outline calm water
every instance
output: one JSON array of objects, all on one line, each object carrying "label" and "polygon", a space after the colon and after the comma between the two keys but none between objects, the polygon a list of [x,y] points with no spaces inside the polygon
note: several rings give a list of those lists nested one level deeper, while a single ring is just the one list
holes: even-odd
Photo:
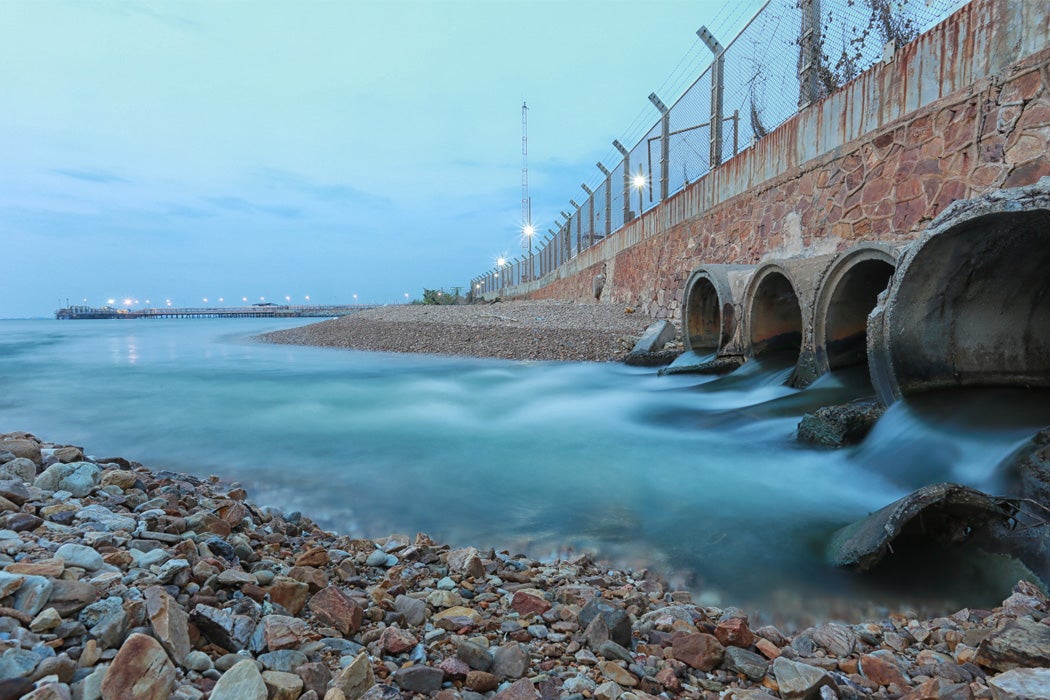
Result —
[{"label": "calm water", "polygon": [[[449,543],[511,549],[541,557],[569,549],[593,551],[613,563],[655,568],[713,602],[783,607],[839,599],[893,605],[924,598],[926,587],[913,577],[895,576],[897,587],[830,570],[821,561],[828,534],[926,483],[953,480],[992,490],[1005,488],[995,467],[1050,420],[1050,402],[1013,391],[934,397],[893,407],[861,447],[829,452],[801,447],[793,440],[797,423],[804,412],[870,392],[860,372],[829,376],[803,392],[783,387],[788,371],[782,365],[752,363],[725,377],[657,377],[655,370],[608,364],[517,362],[366,353],[260,344],[248,340],[254,334],[303,323],[230,319],[121,321],[0,321],[0,431],[24,429],[46,439],[81,444],[94,456],[120,455],[155,466],[243,482],[256,501],[310,514],[325,527],[366,537],[422,531]],[[946,592],[944,580],[934,583],[943,606],[988,604],[1003,599],[1002,584]],[[974,577],[955,571],[949,581]]]}]

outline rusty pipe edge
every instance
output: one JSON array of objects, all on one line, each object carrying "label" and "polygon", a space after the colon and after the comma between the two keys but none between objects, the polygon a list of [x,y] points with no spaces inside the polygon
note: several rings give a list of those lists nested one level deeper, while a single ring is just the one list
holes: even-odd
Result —
[{"label": "rusty pipe edge", "polygon": [[682,307],[682,326],[685,349],[701,355],[714,352],[719,357],[742,355],[739,331],[742,299],[744,290],[755,266],[748,265],[711,264],[697,267],[691,273],[684,287]]},{"label": "rusty pipe edge", "polygon": [[867,322],[869,368],[879,400],[886,406],[905,395],[941,388],[978,385],[997,386],[1050,387],[1050,245],[1050,177],[1044,177],[1031,186],[996,191],[978,198],[955,202],[933,220],[925,231],[904,251],[888,287]]}]

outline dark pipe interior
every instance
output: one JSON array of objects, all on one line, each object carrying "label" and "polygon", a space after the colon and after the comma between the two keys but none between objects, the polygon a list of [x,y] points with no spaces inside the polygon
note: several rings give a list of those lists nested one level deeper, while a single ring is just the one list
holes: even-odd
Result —
[{"label": "dark pipe interior", "polygon": [[750,314],[750,337],[753,353],[756,357],[769,352],[780,351],[797,353],[801,350],[802,328],[801,311],[799,301],[789,280],[782,274],[774,272],[768,275],[760,282],[753,299]]},{"label": "dark pipe interior", "polygon": [[866,333],[868,316],[876,304],[878,294],[884,291],[894,271],[894,265],[882,260],[865,260],[853,266],[842,276],[832,294],[827,310],[825,326],[825,347],[830,368],[835,369],[858,365],[867,364]]},{"label": "dark pipe interior", "polygon": [[690,290],[688,305],[689,316],[687,320],[687,327],[691,348],[695,350],[714,350],[720,346],[720,338],[721,320],[718,295],[714,285],[710,280],[701,277],[696,279]]},{"label": "dark pipe interior", "polygon": [[891,321],[892,359],[901,390],[905,393],[947,386],[974,385],[1050,386],[1050,210],[1037,210],[989,214],[966,221],[928,240],[910,263],[896,292],[888,301]]}]

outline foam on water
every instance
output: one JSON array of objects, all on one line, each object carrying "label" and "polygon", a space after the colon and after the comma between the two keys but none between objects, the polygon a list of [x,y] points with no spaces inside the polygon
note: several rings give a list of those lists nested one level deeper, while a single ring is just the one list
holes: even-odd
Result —
[{"label": "foam on water", "polygon": [[[732,591],[732,602],[767,602],[784,594],[878,596],[880,592],[824,566],[821,554],[829,533],[922,485],[948,477],[981,486],[994,482],[995,466],[1050,417],[1015,394],[975,395],[976,407],[968,414],[961,399],[911,401],[894,406],[863,446],[841,451],[810,450],[794,441],[795,428],[803,412],[870,393],[863,372],[845,372],[823,378],[805,392],[785,387],[791,365],[775,358],[746,364],[731,375],[658,377],[655,370],[611,364],[520,362],[369,353],[259,344],[246,337],[302,322],[239,320],[0,322],[0,430],[26,429],[44,438],[82,443],[95,455],[121,455],[150,465],[243,481],[257,501],[309,513],[327,527],[369,537],[423,531],[448,542],[528,550],[537,557],[568,547],[593,550],[614,561],[659,568],[701,591]],[[991,400],[1002,421],[979,420]]]}]

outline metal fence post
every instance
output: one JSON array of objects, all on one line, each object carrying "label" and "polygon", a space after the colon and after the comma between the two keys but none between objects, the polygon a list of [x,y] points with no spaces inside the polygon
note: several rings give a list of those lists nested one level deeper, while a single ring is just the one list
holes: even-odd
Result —
[{"label": "metal fence post", "polygon": [[800,0],[800,7],[802,11],[802,19],[799,38],[799,61],[798,74],[800,85],[800,91],[798,105],[800,109],[820,99],[819,67],[821,52],[821,0]]},{"label": "metal fence post", "polygon": [[572,199],[570,199],[570,204],[575,208],[576,234],[576,254],[579,255],[582,251],[582,225],[581,206]]},{"label": "metal fence post", "polygon": [[601,162],[597,162],[597,166],[601,172],[605,175],[605,229],[603,238],[611,235],[611,202],[612,198],[611,191],[611,173]]},{"label": "metal fence post", "polygon": [[705,43],[715,56],[711,69],[711,88],[710,142],[709,161],[711,169],[719,165],[722,159],[723,125],[723,104],[724,82],[723,72],[724,64],[724,48],[720,43],[706,27],[702,26],[697,32],[698,37]]},{"label": "metal fence post", "polygon": [[585,183],[581,183],[581,188],[589,195],[588,202],[589,213],[588,220],[587,246],[591,248],[594,244],[594,192]]},{"label": "metal fence post", "polygon": [[624,222],[625,224],[632,219],[630,207],[630,152],[617,140],[613,140],[613,146],[623,155],[623,190],[624,212]]},{"label": "metal fence post", "polygon": [[661,133],[660,178],[660,201],[667,200],[669,189],[669,110],[654,92],[648,96],[649,101],[661,112]]}]

